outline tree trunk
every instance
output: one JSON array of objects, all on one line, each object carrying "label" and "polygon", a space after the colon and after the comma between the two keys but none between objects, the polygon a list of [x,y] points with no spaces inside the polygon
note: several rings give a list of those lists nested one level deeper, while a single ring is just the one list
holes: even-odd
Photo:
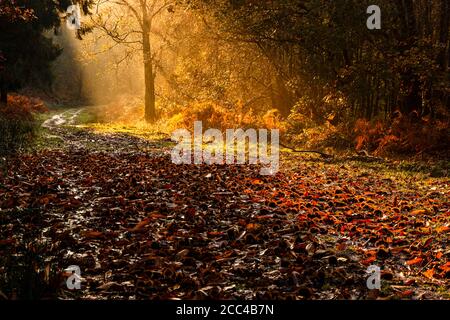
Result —
[{"label": "tree trunk", "polygon": [[148,122],[153,122],[156,120],[155,89],[155,77],[153,69],[153,61],[151,52],[150,35],[150,25],[146,16],[144,14],[143,29],[143,56],[144,62],[145,84],[145,120]]},{"label": "tree trunk", "polygon": [[407,22],[407,26],[409,33],[409,37],[412,37],[417,36],[418,32],[417,26],[417,22],[414,11],[414,1],[412,0],[404,0],[405,15],[406,15]]},{"label": "tree trunk", "polygon": [[274,76],[272,88],[274,88],[271,94],[272,100],[272,107],[273,107],[280,111],[281,115],[285,117],[289,116],[291,109],[294,104],[293,99],[291,94],[288,90],[281,76],[277,75]]},{"label": "tree trunk", "polygon": [[439,61],[443,71],[446,72],[448,68],[449,43],[449,28],[450,20],[449,16],[450,6],[448,0],[441,0],[441,11],[440,34],[440,42],[443,47],[439,57]]},{"label": "tree trunk", "polygon": [[[397,6],[402,26],[401,30],[400,39],[402,43],[398,48],[403,55],[405,52],[415,46],[416,41],[415,39],[419,34],[418,29],[418,25],[415,13],[415,2],[412,0],[401,0],[395,2]],[[402,85],[407,92],[405,96],[401,97],[399,102],[401,113],[408,114],[416,109],[420,113],[422,109],[422,92],[420,79],[418,77],[413,71],[409,70],[401,75]]]},{"label": "tree trunk", "polygon": [[0,89],[0,105],[6,107],[7,105],[7,92],[6,88],[2,87]]},{"label": "tree trunk", "polygon": [[[446,0],[441,0],[439,5],[440,13],[439,34],[438,42],[442,49],[440,50],[437,61],[443,73],[442,73],[444,81],[448,81],[448,72],[450,57],[449,29],[450,25],[450,12],[449,14],[450,7],[450,3]],[[445,90],[441,89],[437,89],[433,91],[430,90],[429,96],[432,98],[435,98],[441,102],[443,106],[450,107],[448,94]],[[433,117],[436,115],[434,107],[430,105],[428,108]],[[432,86],[430,85],[430,86],[432,90]]]}]

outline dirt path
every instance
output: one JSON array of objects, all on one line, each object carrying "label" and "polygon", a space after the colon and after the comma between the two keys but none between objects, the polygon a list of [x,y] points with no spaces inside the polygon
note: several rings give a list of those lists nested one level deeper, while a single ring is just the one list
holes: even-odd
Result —
[{"label": "dirt path", "polygon": [[81,113],[90,107],[83,107],[81,108],[71,109],[55,115],[43,122],[42,127],[48,131],[47,137],[56,138],[64,142],[62,148],[70,150],[88,150],[92,152],[108,152],[116,154],[124,153],[147,152],[162,154],[167,154],[169,151],[164,147],[168,142],[166,138],[162,137],[158,140],[150,141],[127,134],[121,133],[99,133],[87,128],[79,128],[77,118]]},{"label": "dirt path", "polygon": [[78,108],[76,109],[72,109],[56,115],[45,121],[42,125],[42,127],[48,128],[52,128],[64,125],[73,125],[78,115],[82,112],[84,108]]}]

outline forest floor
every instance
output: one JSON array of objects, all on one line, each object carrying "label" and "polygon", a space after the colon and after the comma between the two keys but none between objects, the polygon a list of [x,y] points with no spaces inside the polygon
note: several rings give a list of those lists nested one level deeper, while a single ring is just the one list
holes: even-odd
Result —
[{"label": "forest floor", "polygon": [[[46,122],[35,151],[2,160],[0,178],[0,298],[177,299],[450,299],[450,182],[447,169],[440,164],[398,162],[368,163],[335,159],[323,160],[313,156],[282,152],[280,172],[273,176],[261,176],[257,166],[197,165],[174,165],[170,158],[171,142],[165,136],[132,134],[125,130],[98,131],[95,126],[78,126],[84,110],[75,109],[52,115]],[[67,290],[63,270],[73,265],[81,267],[81,290]],[[381,267],[381,290],[369,290],[366,282],[370,275],[365,272],[370,265]]]}]

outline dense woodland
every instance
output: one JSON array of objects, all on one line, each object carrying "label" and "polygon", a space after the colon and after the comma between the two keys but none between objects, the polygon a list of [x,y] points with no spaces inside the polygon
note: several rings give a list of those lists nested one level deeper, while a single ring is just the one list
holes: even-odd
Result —
[{"label": "dense woodland", "polygon": [[[411,299],[449,299],[449,233],[450,105],[450,0],[0,0],[0,299],[42,298],[195,299]],[[203,121],[203,129],[256,128],[279,129],[281,136],[281,172],[262,178],[252,166],[175,166],[167,156],[174,142],[170,137],[177,128],[192,130],[195,121]],[[83,272],[83,291],[72,291],[61,285],[68,265],[81,265]],[[366,289],[364,274],[370,264],[381,265],[386,286],[374,292]],[[381,29],[368,29],[368,6],[376,4],[381,10]],[[80,6],[81,28],[70,28],[73,15],[66,10],[72,5]]]},{"label": "dense woodland", "polygon": [[[320,138],[347,146],[356,138],[353,130],[359,133],[358,147],[375,150],[386,145],[401,151],[416,152],[429,148],[430,141],[437,150],[446,146],[449,105],[449,1],[381,1],[377,4],[382,8],[382,29],[370,31],[366,26],[368,1],[312,1],[153,1],[145,2],[121,1],[111,6],[105,1],[81,1],[86,21],[77,33],[80,42],[85,41],[83,50],[75,50],[69,35],[51,38],[51,32],[60,33],[62,16],[70,2],[60,0],[49,5],[47,1],[2,1],[1,22],[2,66],[1,81],[2,103],[6,105],[7,93],[24,86],[43,88],[55,95],[74,86],[72,96],[105,100],[127,93],[142,97],[145,105],[145,118],[150,122],[170,116],[189,105],[208,103],[222,107],[224,112],[261,118],[267,113],[283,122],[283,127],[301,143],[314,138],[308,137],[307,130],[331,124],[339,134],[324,132]],[[410,141],[410,127],[431,136],[425,141]],[[208,113],[205,106],[198,106],[198,113]],[[56,60],[63,53],[64,59]]]}]

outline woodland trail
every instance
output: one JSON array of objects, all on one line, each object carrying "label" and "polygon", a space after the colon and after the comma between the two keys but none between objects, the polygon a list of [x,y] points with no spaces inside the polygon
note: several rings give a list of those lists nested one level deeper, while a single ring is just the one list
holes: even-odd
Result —
[{"label": "woodland trail", "polygon": [[[447,298],[450,287],[450,205],[449,200],[450,182],[447,178],[418,180],[415,176],[385,176],[376,168],[366,168],[354,163],[329,163],[298,157],[283,157],[282,166],[290,168],[272,176],[260,176],[258,168],[250,166],[202,165],[174,165],[170,160],[170,147],[160,141],[150,141],[123,134],[101,134],[67,125],[74,121],[79,111],[74,110],[54,117],[46,124],[50,134],[60,137],[67,147],[43,150],[11,159],[0,180],[0,265],[6,276],[0,280],[1,294],[9,297],[111,299],[288,299],[370,299],[374,298],[399,299]],[[69,291],[65,285],[66,276],[62,271],[73,264],[81,267],[82,290]],[[382,270],[382,290],[369,290],[366,285],[368,265],[378,265]],[[31,274],[30,278],[23,279],[22,274]],[[19,288],[14,294],[11,287]]]},{"label": "woodland trail", "polygon": [[[65,112],[55,115],[51,118],[45,121],[42,125],[42,127],[51,128],[60,126],[64,124],[68,124],[70,125],[74,124],[76,118],[83,110],[83,108],[77,108],[77,109],[65,111]],[[70,115],[69,119],[68,117],[67,119],[66,115]]]},{"label": "woodland trail", "polygon": [[92,152],[109,152],[114,153],[144,151],[150,151],[154,153],[161,153],[168,152],[161,147],[168,141],[163,139],[155,141],[150,141],[132,136],[127,134],[119,133],[107,133],[99,134],[85,128],[79,128],[77,125],[77,117],[85,110],[90,107],[80,107],[71,109],[55,115],[43,122],[42,127],[48,129],[47,138],[57,138],[63,142],[62,148],[67,147],[78,150],[88,150]]}]

